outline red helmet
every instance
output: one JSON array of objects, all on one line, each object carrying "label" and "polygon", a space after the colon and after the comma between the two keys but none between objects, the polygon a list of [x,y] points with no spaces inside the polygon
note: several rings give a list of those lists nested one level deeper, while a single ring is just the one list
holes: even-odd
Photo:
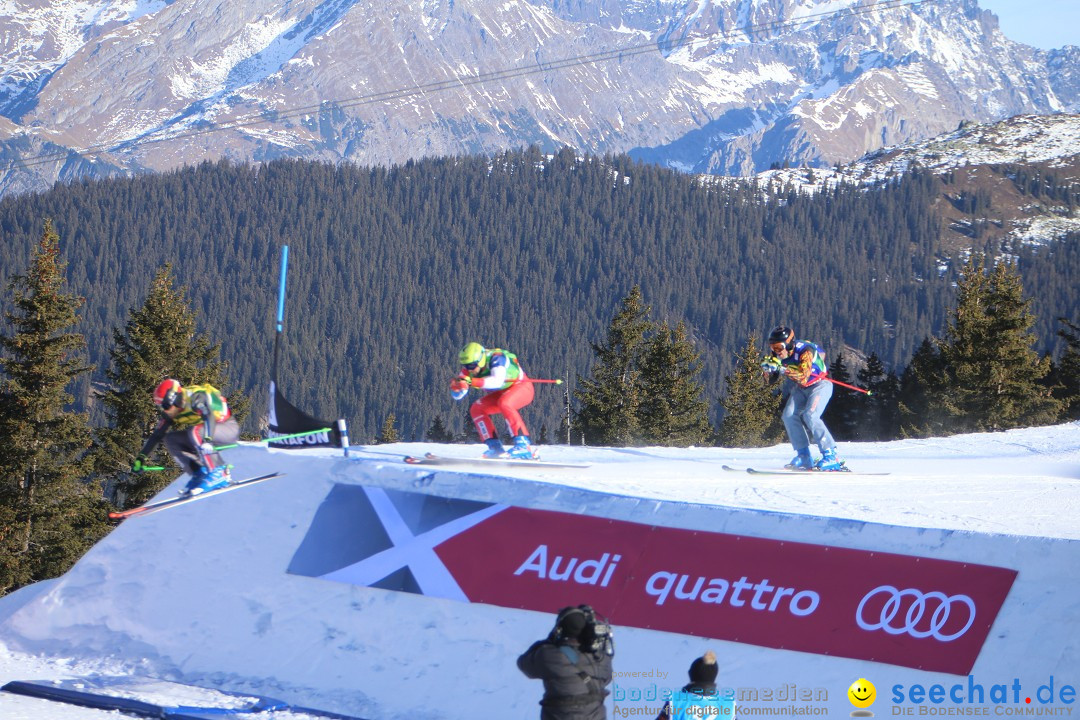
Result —
[{"label": "red helmet", "polygon": [[181,384],[176,379],[166,378],[157,387],[154,392],[154,403],[163,410],[167,410],[179,404],[182,390]]}]

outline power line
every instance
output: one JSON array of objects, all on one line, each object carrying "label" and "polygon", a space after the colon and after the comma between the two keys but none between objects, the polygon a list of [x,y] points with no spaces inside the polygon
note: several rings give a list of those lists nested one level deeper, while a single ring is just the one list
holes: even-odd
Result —
[{"label": "power line", "polygon": [[146,135],[115,143],[92,145],[80,150],[72,149],[43,155],[31,160],[12,160],[9,169],[17,164],[26,167],[45,164],[73,155],[83,157],[111,153],[158,143],[189,139],[222,131],[235,130],[312,114],[331,109],[349,109],[422,95],[583,66],[659,51],[669,54],[682,49],[689,49],[719,39],[744,35],[748,38],[777,30],[791,30],[814,24],[827,17],[855,16],[896,9],[917,7],[937,0],[885,0],[871,5],[809,14],[795,20],[765,22],[687,38],[659,45],[654,41],[546,62],[540,62],[463,77],[459,77],[363,95],[348,100],[328,101],[284,111],[268,110],[232,121],[154,137],[168,130],[159,128]]}]

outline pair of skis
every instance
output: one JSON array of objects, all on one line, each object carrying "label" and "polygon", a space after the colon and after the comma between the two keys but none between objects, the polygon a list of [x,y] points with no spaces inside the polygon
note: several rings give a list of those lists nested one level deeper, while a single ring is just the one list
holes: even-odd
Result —
[{"label": "pair of skis", "polygon": [[231,482],[225,486],[194,495],[180,495],[176,497],[150,503],[131,509],[109,513],[110,519],[122,519],[139,515],[145,515],[199,500],[243,487],[246,487],[281,476],[285,473],[275,472],[267,474],[244,479]]},{"label": "pair of skis", "polygon": [[[123,519],[136,516],[147,515],[167,509],[266,481],[284,475],[281,471],[230,482],[227,486],[194,495],[181,495],[176,497],[149,503],[138,507],[109,513],[110,519]],[[516,459],[512,458],[485,459],[481,458],[476,460],[436,456],[430,453],[422,457],[406,457],[404,461],[411,464],[432,465],[488,465],[492,463],[552,468],[586,468],[589,464],[560,463],[537,460]]]},{"label": "pair of skis", "polygon": [[516,465],[524,467],[569,468],[586,468],[591,466],[587,463],[563,463],[532,459],[502,458],[478,458],[474,459],[439,456],[432,453],[427,453],[423,456],[405,456],[404,461],[409,464],[418,465],[456,466],[479,466],[496,464],[507,465]]},{"label": "pair of skis", "polygon": [[724,471],[739,472],[744,472],[754,475],[819,475],[842,474],[846,476],[883,476],[891,474],[887,472],[865,472],[853,471],[845,467],[839,470],[804,470],[784,468],[782,469],[759,469],[750,467],[744,468],[738,468],[726,465],[722,465]]}]

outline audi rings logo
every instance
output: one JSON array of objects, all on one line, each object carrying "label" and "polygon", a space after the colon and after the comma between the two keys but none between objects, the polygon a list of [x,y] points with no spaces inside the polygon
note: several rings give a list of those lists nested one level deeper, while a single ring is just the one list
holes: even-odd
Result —
[{"label": "audi rings logo", "polygon": [[[861,601],[856,612],[856,620],[860,628],[869,631],[881,629],[892,635],[908,634],[914,638],[932,637],[944,643],[954,640],[965,634],[973,624],[976,614],[975,602],[969,596],[960,594],[949,596],[937,591],[925,592],[910,588],[902,590],[888,585],[882,585],[870,591]],[[949,622],[954,612],[966,613],[966,621],[962,628],[954,632],[946,633],[941,632]],[[864,613],[871,600],[880,594],[886,597],[879,611],[871,611],[871,617],[867,618]],[[901,613],[905,598],[910,598],[910,604],[905,612]],[[931,610],[928,625],[922,621]]]}]

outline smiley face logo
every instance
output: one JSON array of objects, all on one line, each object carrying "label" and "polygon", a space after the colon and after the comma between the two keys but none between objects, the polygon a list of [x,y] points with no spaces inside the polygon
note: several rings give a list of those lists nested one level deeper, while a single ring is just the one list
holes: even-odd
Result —
[{"label": "smiley face logo", "polygon": [[848,690],[848,697],[853,706],[857,708],[863,709],[867,708],[873,704],[876,698],[876,688],[871,682],[861,677],[851,685]]}]

